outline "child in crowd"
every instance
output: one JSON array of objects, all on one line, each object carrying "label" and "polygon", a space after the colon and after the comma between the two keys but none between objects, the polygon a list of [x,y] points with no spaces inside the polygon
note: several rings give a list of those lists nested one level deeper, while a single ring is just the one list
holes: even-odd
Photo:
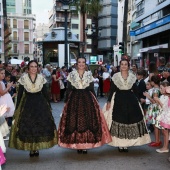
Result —
[{"label": "child in crowd", "polygon": [[2,150],[3,153],[6,153],[6,149],[3,137],[5,137],[9,132],[8,126],[3,115],[7,110],[7,106],[5,105],[0,105],[0,146]]},{"label": "child in crowd", "polygon": [[167,115],[170,108],[168,107],[168,103],[169,99],[168,95],[167,95],[165,90],[166,88],[169,84],[168,82],[162,82],[160,85],[160,91],[162,95],[161,94],[160,98],[156,97],[154,97],[154,99],[159,106],[160,111],[159,112],[158,116],[156,117],[156,121],[155,126],[158,130],[161,129],[162,129],[163,137],[164,140],[163,147],[159,149],[157,149],[155,150],[159,153],[162,153],[169,152],[169,147],[168,149],[169,142],[169,138],[168,129],[163,128],[160,124],[160,121],[162,114]]},{"label": "child in crowd", "polygon": [[99,79],[97,78],[98,76],[98,74],[94,73],[93,75],[94,89],[96,96],[97,98],[98,96],[98,91],[99,83]]},{"label": "child in crowd", "polygon": [[[15,86],[17,85],[13,84],[9,90],[10,91],[8,91],[11,96],[14,103],[15,103],[16,91],[16,87]],[[6,88],[7,88],[7,84],[10,83],[11,75],[7,74],[6,74],[4,79],[3,82],[4,83]],[[10,117],[6,118],[9,128],[10,126],[11,128],[12,122],[12,117]]]},{"label": "child in crowd", "polygon": [[[146,116],[146,113],[148,109],[148,107],[151,103],[151,100],[150,102],[149,98],[146,97],[146,99],[142,99],[140,100],[143,105],[144,102],[144,113]],[[145,92],[149,92],[148,93],[151,98],[153,89],[151,83],[151,82],[149,79],[148,82],[146,84],[146,88],[147,90],[142,94],[145,94]]]},{"label": "child in crowd", "polygon": [[[167,86],[165,90],[166,92],[166,93],[168,96],[169,97],[168,102],[168,108],[169,108],[167,113],[165,112],[162,113],[160,119],[160,125],[166,129],[170,130],[170,86],[168,86],[168,88]],[[170,161],[170,156],[168,159],[169,163]],[[170,141],[170,138],[169,139]]]},{"label": "child in crowd", "polygon": [[160,137],[160,133],[158,129],[158,128],[155,127],[156,119],[156,118],[159,113],[159,108],[157,103],[155,102],[154,97],[160,97],[160,88],[159,90],[160,78],[156,75],[155,75],[151,77],[151,84],[153,87],[153,91],[152,96],[148,95],[150,94],[146,92],[143,94],[152,102],[148,107],[148,108],[147,112],[145,116],[146,118],[146,122],[153,125],[154,126],[155,142],[152,142],[148,145],[152,147],[157,147],[161,145]]},{"label": "child in crowd", "polygon": [[5,87],[5,83],[4,85],[3,81],[5,77],[5,70],[1,68],[0,69],[0,97],[1,95],[0,100],[0,105],[4,105],[3,104],[7,105],[7,109],[8,108],[5,114],[4,115],[5,118],[8,119],[8,117],[12,117],[14,113],[15,107],[11,96],[8,91],[10,90],[13,84],[13,82],[7,83],[7,87]]},{"label": "child in crowd", "polygon": [[[146,98],[143,94],[143,92],[147,91],[146,90],[146,85],[144,81],[144,71],[142,70],[138,70],[137,73],[136,78],[137,76],[136,86],[137,84],[138,97],[140,101],[146,100],[144,99]],[[142,108],[144,108],[144,104],[145,103],[141,102]]]}]

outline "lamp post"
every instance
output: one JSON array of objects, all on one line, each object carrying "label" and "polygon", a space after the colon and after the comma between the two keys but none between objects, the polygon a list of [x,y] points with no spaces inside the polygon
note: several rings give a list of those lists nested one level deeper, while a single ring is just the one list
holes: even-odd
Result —
[{"label": "lamp post", "polygon": [[66,67],[67,69],[68,67],[68,44],[67,31],[68,27],[67,29],[67,19],[68,19],[67,15],[67,11],[69,10],[74,10],[76,9],[72,7],[71,9],[70,9],[69,4],[73,3],[74,0],[58,0],[63,4],[62,9],[64,10],[65,22],[65,26],[64,24],[65,28],[65,60],[64,64]]}]

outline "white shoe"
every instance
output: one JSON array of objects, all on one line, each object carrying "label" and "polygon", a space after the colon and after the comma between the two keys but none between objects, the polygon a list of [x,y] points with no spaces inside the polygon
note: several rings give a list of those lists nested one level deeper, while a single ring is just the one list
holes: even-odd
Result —
[{"label": "white shoe", "polygon": [[169,151],[169,149],[165,150],[156,149],[156,152],[161,153],[168,153]]}]

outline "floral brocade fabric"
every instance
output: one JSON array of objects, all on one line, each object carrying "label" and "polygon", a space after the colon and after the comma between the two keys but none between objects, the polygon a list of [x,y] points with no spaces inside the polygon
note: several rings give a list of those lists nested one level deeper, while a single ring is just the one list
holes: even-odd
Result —
[{"label": "floral brocade fabric", "polygon": [[67,143],[71,144],[76,143],[96,143],[101,141],[102,136],[101,119],[100,114],[100,110],[96,100],[91,91],[84,89],[79,89],[81,90],[75,89],[77,90],[72,90],[72,91],[69,96],[69,101],[68,99],[67,105],[64,110],[63,113],[60,124],[60,128],[59,132],[60,132],[59,136],[62,143]]}]

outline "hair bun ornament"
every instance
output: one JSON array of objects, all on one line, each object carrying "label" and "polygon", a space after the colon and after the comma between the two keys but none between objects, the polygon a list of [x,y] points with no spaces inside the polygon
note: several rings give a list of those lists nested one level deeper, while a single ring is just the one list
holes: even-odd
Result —
[{"label": "hair bun ornament", "polygon": [[166,86],[168,87],[165,87],[165,92],[168,94],[170,94],[170,86]]},{"label": "hair bun ornament", "polygon": [[130,61],[130,56],[126,55],[124,55],[120,58],[123,59],[125,59],[129,61]]}]

